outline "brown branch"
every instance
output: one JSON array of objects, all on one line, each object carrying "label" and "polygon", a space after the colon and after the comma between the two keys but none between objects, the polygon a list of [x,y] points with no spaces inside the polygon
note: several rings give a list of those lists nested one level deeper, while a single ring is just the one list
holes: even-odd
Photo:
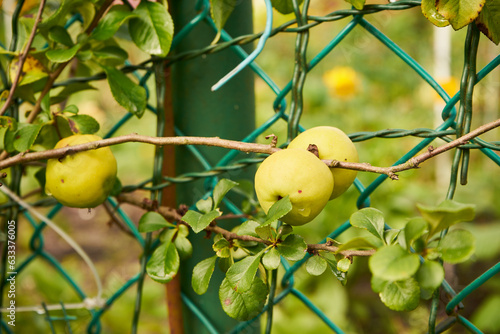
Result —
[{"label": "brown branch", "polygon": [[41,18],[45,5],[46,0],[41,0],[38,10],[34,25],[31,32],[26,46],[19,58],[19,68],[13,81],[10,89],[9,94],[5,102],[0,111],[0,116],[4,114],[9,107],[12,102],[14,95],[16,89],[19,83],[21,75],[23,71],[23,67],[30,50],[32,44],[38,28],[39,23],[41,22]]}]

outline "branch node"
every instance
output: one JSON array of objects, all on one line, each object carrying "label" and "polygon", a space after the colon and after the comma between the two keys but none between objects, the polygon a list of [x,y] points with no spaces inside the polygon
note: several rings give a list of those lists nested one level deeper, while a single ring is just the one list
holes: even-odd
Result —
[{"label": "branch node", "polygon": [[312,153],[317,157],[319,158],[319,150],[317,146],[318,145],[313,144],[309,144],[307,150]]},{"label": "branch node", "polygon": [[277,146],[278,137],[274,134],[270,134],[265,137],[265,139],[270,139],[271,137],[271,141],[270,146],[274,148]]}]

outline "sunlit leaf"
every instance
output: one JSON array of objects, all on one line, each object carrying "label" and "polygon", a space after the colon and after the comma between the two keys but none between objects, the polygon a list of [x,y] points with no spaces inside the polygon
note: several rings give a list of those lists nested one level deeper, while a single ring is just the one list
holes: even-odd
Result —
[{"label": "sunlit leaf", "polygon": [[373,275],[377,276],[385,280],[392,281],[397,281],[406,279],[415,274],[419,267],[420,263],[418,255],[408,252],[398,245],[390,245],[380,248],[369,260],[369,267]]},{"label": "sunlit leaf", "polygon": [[389,308],[396,311],[409,311],[413,310],[418,306],[420,299],[420,289],[418,284],[416,280],[412,278],[409,278],[404,280],[392,282],[388,282],[384,287],[380,295],[382,302]]},{"label": "sunlit leaf", "polygon": [[350,221],[351,225],[356,227],[365,229],[372,234],[378,238],[384,241],[384,218],[382,212],[374,208],[364,208],[351,215]]},{"label": "sunlit leaf", "polygon": [[441,241],[438,248],[441,254],[444,261],[455,264],[466,261],[474,253],[475,249],[475,238],[472,233],[466,230],[453,230],[445,235],[445,236]]},{"label": "sunlit leaf", "polygon": [[200,262],[193,268],[192,281],[191,281],[193,289],[196,293],[200,295],[204,294],[207,290],[210,282],[210,280],[214,271],[215,265],[218,256],[214,256],[204,260]]},{"label": "sunlit leaf", "polygon": [[147,212],[143,215],[141,217],[138,224],[138,228],[139,232],[150,232],[158,230],[167,227],[176,227],[167,221],[163,216],[156,212],[152,212]]}]

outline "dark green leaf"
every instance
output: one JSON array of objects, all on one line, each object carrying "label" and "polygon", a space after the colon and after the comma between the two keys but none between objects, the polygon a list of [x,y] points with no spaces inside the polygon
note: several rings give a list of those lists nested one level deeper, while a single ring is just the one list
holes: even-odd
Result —
[{"label": "dark green leaf", "polygon": [[168,283],[177,273],[179,268],[180,262],[179,256],[176,247],[169,239],[160,245],[153,253],[146,266],[146,270],[149,276],[154,280],[161,283]]},{"label": "dark green leaf", "polygon": [[[293,4],[293,0],[271,0],[272,6],[279,12],[283,14],[289,14],[293,12],[294,11]],[[297,4],[300,6],[302,4],[303,0],[297,0]]]},{"label": "dark green leaf", "polygon": [[435,5],[438,13],[448,20],[454,29],[457,30],[467,25],[475,20],[478,16],[486,0],[436,0]]},{"label": "dark green leaf", "polygon": [[475,206],[470,204],[464,204],[456,202],[452,200],[445,200],[437,206],[432,206],[416,205],[423,217],[431,226],[430,236],[431,236],[460,222],[469,221],[473,220],[475,215]]},{"label": "dark green leaf", "polygon": [[269,225],[265,225],[263,226],[259,226],[255,228],[255,232],[257,233],[258,237],[264,240],[274,240],[276,235],[274,228],[273,228]]},{"label": "dark green leaf", "polygon": [[219,31],[223,29],[227,20],[230,16],[233,11],[236,4],[238,0],[210,0],[211,6],[211,15],[216,27]]},{"label": "dark green leaf", "polygon": [[146,212],[140,219],[138,224],[138,228],[139,232],[152,232],[167,227],[174,227],[176,226],[168,222],[163,216],[156,212]]},{"label": "dark green leaf", "polygon": [[384,241],[384,218],[382,212],[374,208],[364,208],[351,215],[350,221],[351,225],[356,227],[365,229],[372,234],[378,238]]},{"label": "dark green leaf", "polygon": [[111,38],[126,21],[131,18],[135,16],[126,5],[114,5],[103,18],[99,22],[99,23],[92,33],[91,37],[97,40],[105,40]]},{"label": "dark green leaf", "polygon": [[126,75],[120,71],[114,68],[106,66],[102,66],[106,73],[108,82],[113,96],[118,103],[131,113],[140,118],[143,114],[146,108],[147,96],[145,89],[135,83]]},{"label": "dark green leaf", "polygon": [[93,54],[98,58],[105,59],[112,59],[117,60],[121,62],[124,62],[128,57],[128,53],[123,49],[118,46],[110,45],[96,50],[92,50]]},{"label": "dark green leaf", "polygon": [[129,21],[129,32],[134,42],[140,49],[149,54],[163,57],[167,55],[170,49],[174,31],[174,27],[172,19],[165,6],[156,2],[142,1],[134,11],[135,16]]},{"label": "dark green leaf", "polygon": [[57,25],[58,26],[53,26],[49,31],[49,38],[53,41],[61,44],[68,47],[72,47],[74,44],[71,38],[71,37],[65,28],[61,26]]},{"label": "dark green leaf", "polygon": [[41,124],[26,124],[21,128],[19,128],[15,135],[15,139],[13,143],[15,150],[22,152],[26,152],[31,148],[35,141],[43,125]]},{"label": "dark green leaf", "polygon": [[221,179],[215,186],[213,191],[214,207],[219,207],[220,204],[225,195],[227,194],[229,190],[238,185],[238,183],[228,179]]},{"label": "dark green leaf", "polygon": [[209,285],[210,280],[212,276],[217,258],[217,256],[213,256],[204,260],[200,262],[193,268],[192,281],[192,285],[193,289],[196,293],[200,295],[204,294],[207,290]]},{"label": "dark green leaf", "polygon": [[269,224],[278,220],[284,216],[289,212],[292,210],[292,205],[288,195],[274,203],[268,211],[266,221],[262,224],[264,225]]},{"label": "dark green leaf", "polygon": [[269,270],[274,270],[278,268],[280,264],[281,260],[280,254],[279,253],[274,246],[268,252],[264,254],[262,258],[262,262],[265,268]]},{"label": "dark green leaf", "polygon": [[445,261],[453,264],[463,262],[470,258],[470,256],[474,253],[475,249],[475,238],[472,233],[466,230],[453,230],[447,234],[441,241],[439,245],[438,249],[442,255],[442,259]]},{"label": "dark green leaf", "polygon": [[279,227],[278,232],[279,236],[285,236],[293,232],[293,227],[290,225],[284,223]]},{"label": "dark green leaf", "polygon": [[299,261],[306,255],[307,245],[302,237],[295,234],[291,234],[286,237],[284,241],[278,244],[277,249],[281,255],[286,259],[292,261]]},{"label": "dark green leaf", "polygon": [[476,23],[480,31],[485,35],[498,46],[500,39],[500,2],[497,0],[486,0],[477,20]]},{"label": "dark green leaf", "polygon": [[306,270],[309,274],[314,276],[318,276],[324,273],[328,266],[328,264],[326,260],[320,256],[311,256],[306,262],[305,266]]},{"label": "dark green leaf", "polygon": [[409,311],[413,310],[418,306],[420,299],[420,289],[418,284],[415,279],[409,278],[404,280],[393,282],[389,282],[384,286],[383,290],[380,294],[380,298],[385,305],[391,309],[397,311]]},{"label": "dark green leaf", "polygon": [[261,259],[263,255],[262,251],[256,255],[252,256],[248,256],[232,265],[229,269],[226,274],[226,278],[231,285],[236,291],[243,292],[247,291],[250,289],[253,282]]},{"label": "dark green leaf", "polygon": [[385,280],[392,281],[398,281],[406,279],[414,275],[420,266],[420,263],[418,255],[408,252],[398,245],[390,245],[380,248],[369,260],[369,267],[373,275],[377,276]]},{"label": "dark green leaf", "polygon": [[263,309],[268,293],[268,289],[266,284],[259,277],[255,277],[249,290],[243,292],[234,288],[228,280],[227,278],[222,281],[219,292],[219,297],[223,310],[231,317],[239,321],[246,321],[258,315]]},{"label": "dark green leaf", "polygon": [[81,46],[77,44],[72,47],[67,49],[52,49],[47,51],[46,54],[47,58],[51,61],[55,63],[64,63],[69,61],[73,58],[74,58]]}]

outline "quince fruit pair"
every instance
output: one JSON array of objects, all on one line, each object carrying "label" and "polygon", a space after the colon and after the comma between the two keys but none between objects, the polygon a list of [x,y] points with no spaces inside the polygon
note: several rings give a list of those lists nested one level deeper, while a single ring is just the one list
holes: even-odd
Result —
[{"label": "quince fruit pair", "polygon": [[[287,148],[268,156],[259,167],[255,176],[255,188],[258,200],[263,209],[267,213],[272,205],[280,199],[288,195],[292,205],[292,210],[280,220],[290,225],[303,225],[314,219],[323,209],[329,200],[336,198],[346,191],[353,182],[357,174],[356,171],[338,168],[330,168],[321,160],[334,160],[350,162],[358,162],[358,154],[354,145],[347,135],[338,128],[327,126],[320,126],[308,130],[300,134],[290,142]],[[316,145],[318,152],[318,156],[308,150],[310,144]]]}]

